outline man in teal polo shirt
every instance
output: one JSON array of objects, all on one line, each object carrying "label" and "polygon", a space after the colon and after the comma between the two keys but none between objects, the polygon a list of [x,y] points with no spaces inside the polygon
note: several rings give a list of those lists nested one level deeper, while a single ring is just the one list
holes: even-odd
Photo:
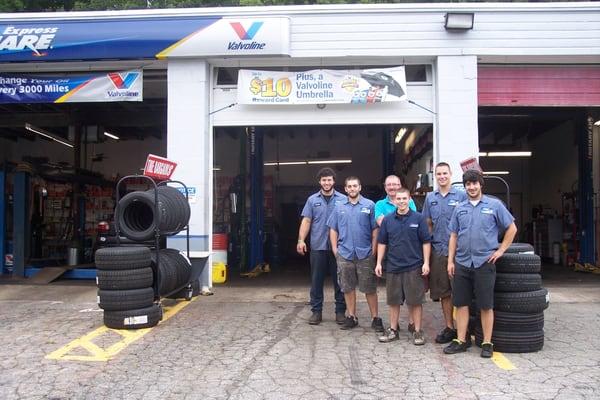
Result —
[{"label": "man in teal polo shirt", "polygon": [[[395,175],[389,175],[384,182],[384,188],[386,195],[384,198],[376,202],[375,207],[375,219],[380,226],[384,216],[393,212],[396,211],[396,206],[394,203],[395,196],[398,189],[402,188],[401,179]],[[409,209],[416,212],[416,205],[411,197],[409,204]]]}]

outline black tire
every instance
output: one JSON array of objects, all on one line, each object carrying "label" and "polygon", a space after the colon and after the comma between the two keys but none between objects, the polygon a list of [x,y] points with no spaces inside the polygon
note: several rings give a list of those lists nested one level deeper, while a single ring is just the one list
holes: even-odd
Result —
[{"label": "black tire", "polygon": [[151,306],[139,309],[126,310],[122,311],[104,311],[104,324],[108,327],[114,329],[137,329],[153,327],[161,320],[162,310],[160,306],[161,305],[153,304]]},{"label": "black tire", "polygon": [[510,254],[515,253],[532,253],[534,252],[534,248],[531,244],[525,243],[520,243],[516,242],[518,243],[512,243],[506,251],[505,254],[508,253]]},{"label": "black tire", "polygon": [[186,196],[175,187],[165,186],[160,186],[159,191],[164,195],[172,200],[176,209],[179,211],[179,215],[177,216],[178,222],[180,225],[177,229],[181,230],[189,223],[189,219],[191,214],[191,210],[188,202]]},{"label": "black tire", "polygon": [[119,247],[98,249],[95,254],[95,263],[98,270],[129,270],[146,268],[151,265],[151,253],[149,248],[136,246],[134,247]]},{"label": "black tire", "polygon": [[506,253],[496,261],[496,269],[497,273],[515,273],[519,274],[534,273],[539,273],[541,270],[541,261],[540,257],[534,254]]},{"label": "black tire", "polygon": [[[119,201],[115,217],[119,223],[119,229],[124,236],[135,241],[143,241],[151,239],[155,234],[155,219],[160,221],[164,218],[155,215],[155,200],[154,196],[150,196],[147,192],[136,191],[126,195]],[[159,204],[159,214],[164,214],[160,211],[164,209],[164,205]]]},{"label": "black tire", "polygon": [[135,289],[151,287],[153,283],[153,269],[149,267],[147,268],[128,270],[97,270],[97,285],[99,289],[114,290]]},{"label": "black tire", "polygon": [[544,316],[543,312],[529,314],[511,313],[499,311],[494,311],[494,330],[514,332],[533,331],[538,331],[544,329]]},{"label": "black tire", "polygon": [[[492,341],[494,345],[494,350],[499,352],[510,353],[526,353],[539,351],[543,348],[544,342],[544,330],[530,331],[501,331],[494,329],[492,336]],[[483,339],[480,327],[475,328],[475,344],[480,347]]]},{"label": "black tire", "polygon": [[152,287],[147,287],[149,288],[124,290],[98,290],[98,306],[106,311],[115,311],[132,310],[149,307],[154,303],[154,291]]},{"label": "black tire", "polygon": [[539,290],[542,288],[542,279],[540,274],[523,274],[501,273],[496,273],[495,290],[497,292],[527,292]]},{"label": "black tire", "polygon": [[529,314],[541,312],[547,308],[549,304],[549,295],[547,289],[541,289],[536,291],[526,292],[508,292],[504,293],[500,292],[495,292],[494,297],[494,310],[501,311],[516,313],[522,313]]}]

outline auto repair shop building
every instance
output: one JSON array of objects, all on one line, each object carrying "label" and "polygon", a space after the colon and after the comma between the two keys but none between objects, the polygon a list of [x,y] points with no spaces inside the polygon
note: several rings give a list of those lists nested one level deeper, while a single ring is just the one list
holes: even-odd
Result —
[{"label": "auto repair shop building", "polygon": [[[291,247],[298,224],[289,222],[309,193],[315,190],[314,173],[326,163],[336,167],[339,185],[347,175],[359,175],[363,181],[363,193],[376,200],[382,196],[381,181],[389,173],[401,174],[417,199],[432,188],[432,165],[446,160],[460,181],[461,161],[475,157],[486,171],[504,175],[511,188],[510,203],[524,240],[533,242],[544,256],[555,240],[568,242],[564,250],[576,261],[596,263],[597,237],[593,196],[598,187],[597,122],[600,103],[600,4],[581,2],[576,3],[503,3],[330,5],[21,14],[0,14],[0,69],[2,77],[29,76],[67,77],[93,73],[120,73],[121,81],[113,90],[127,88],[127,71],[142,71],[143,99],[120,104],[117,110],[97,99],[81,114],[76,92],[41,107],[28,96],[1,102],[0,155],[5,164],[18,163],[23,155],[43,155],[57,161],[73,161],[73,148],[58,143],[36,140],[24,129],[26,122],[68,140],[70,126],[102,126],[122,140],[75,143],[83,167],[89,167],[95,153],[108,154],[110,162],[98,167],[107,179],[138,171],[149,152],[165,156],[178,163],[174,177],[192,188],[191,248],[200,256],[212,248],[212,231],[231,232],[235,217],[230,194],[241,191],[235,176],[251,176],[243,192],[248,208],[250,269],[264,258],[262,243],[267,230],[278,236],[279,247]],[[372,90],[355,97],[364,76],[371,77]],[[556,217],[555,227],[540,226],[543,215]],[[488,192],[503,196],[504,187],[490,185]],[[6,221],[0,219],[0,239],[5,243]],[[170,247],[182,247],[181,237],[170,240]],[[27,261],[14,260],[20,274]],[[337,84],[344,88],[340,93],[330,89]],[[388,81],[373,84],[374,76]],[[202,280],[210,286],[208,270]],[[13,251],[22,258],[27,250]],[[11,180],[7,169],[1,179]]]}]

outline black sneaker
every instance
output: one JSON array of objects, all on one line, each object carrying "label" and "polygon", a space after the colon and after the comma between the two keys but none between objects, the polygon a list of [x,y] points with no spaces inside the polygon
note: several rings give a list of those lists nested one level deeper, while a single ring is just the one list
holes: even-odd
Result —
[{"label": "black sneaker", "polygon": [[390,327],[386,332],[384,332],[386,333],[378,338],[379,342],[384,343],[388,343],[397,340],[399,340],[399,335],[398,330],[395,330]]},{"label": "black sneaker", "polygon": [[462,352],[465,352],[468,348],[466,343],[461,341],[457,339],[453,339],[451,343],[442,350],[446,354],[454,354]]},{"label": "black sneaker", "polygon": [[453,329],[446,327],[436,336],[435,341],[437,343],[443,344],[451,342],[452,340],[457,338],[457,333],[455,329]]},{"label": "black sneaker", "polygon": [[355,328],[357,325],[358,327],[358,320],[356,317],[352,316],[347,316],[343,324],[340,328],[340,329],[345,330],[349,330]]},{"label": "black sneaker", "polygon": [[481,357],[486,358],[491,358],[493,355],[493,344],[489,342],[486,342],[482,343]]},{"label": "black sneaker", "polygon": [[344,323],[346,318],[345,313],[346,312],[337,312],[335,318],[336,323],[339,325],[345,324]]},{"label": "black sneaker", "polygon": [[313,312],[311,316],[309,317],[308,322],[311,325],[317,325],[321,323],[322,319],[322,313],[320,312]]},{"label": "black sneaker", "polygon": [[371,324],[372,329],[376,331],[377,332],[381,332],[381,333],[385,331],[383,325],[382,319],[379,317],[374,317]]},{"label": "black sneaker", "polygon": [[472,345],[472,337],[470,332],[467,332],[465,341],[467,348],[470,348]]}]

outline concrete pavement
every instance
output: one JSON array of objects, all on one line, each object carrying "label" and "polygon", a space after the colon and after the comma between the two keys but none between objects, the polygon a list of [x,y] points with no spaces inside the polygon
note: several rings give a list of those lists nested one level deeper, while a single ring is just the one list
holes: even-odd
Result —
[{"label": "concrete pavement", "polygon": [[[214,288],[215,296],[198,298],[158,326],[135,338],[108,361],[74,361],[66,359],[46,359],[47,355],[102,327],[102,312],[97,312],[95,286],[54,284],[48,286],[0,285],[0,399],[25,399],[416,399],[599,399],[600,394],[600,284],[597,278],[581,280],[548,279],[546,284],[551,294],[551,306],[545,313],[545,346],[541,352],[526,354],[503,354],[511,369],[504,369],[492,360],[479,358],[479,349],[473,346],[467,353],[450,356],[442,354],[442,346],[432,342],[435,334],[442,326],[439,303],[427,302],[424,315],[425,346],[413,346],[406,330],[406,310],[402,309],[401,341],[381,345],[370,327],[366,302],[360,301],[358,308],[360,326],[350,332],[341,330],[333,321],[333,306],[328,288],[323,323],[317,327],[306,324],[311,311],[306,304],[308,284],[275,282],[270,277],[260,277],[249,283],[238,282]],[[85,357],[98,349],[107,349],[125,338],[112,330],[104,330],[91,340],[91,345],[73,347],[71,354]],[[380,312],[387,326],[387,310],[383,296],[380,300]]]}]

